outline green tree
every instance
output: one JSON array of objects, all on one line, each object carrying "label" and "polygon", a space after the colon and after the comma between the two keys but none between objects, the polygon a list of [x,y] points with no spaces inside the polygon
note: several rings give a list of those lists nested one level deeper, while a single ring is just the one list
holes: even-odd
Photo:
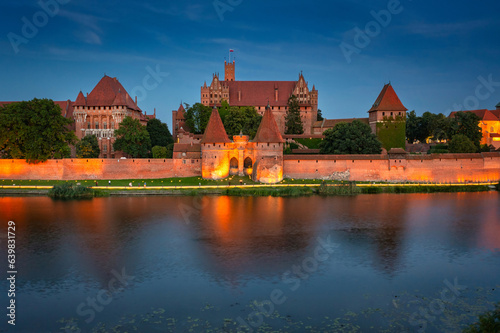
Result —
[{"label": "green tree", "polygon": [[288,108],[287,113],[285,119],[285,128],[286,126],[285,134],[303,134],[304,132],[303,126],[300,114],[300,106],[296,96],[292,95],[288,101]]},{"label": "green tree", "polygon": [[253,138],[255,135],[262,119],[262,116],[258,113],[254,107],[230,107],[228,113],[225,118],[224,122],[224,126],[227,133],[230,136],[238,135],[240,131],[251,138]]},{"label": "green tree", "polygon": [[414,110],[406,114],[406,137],[409,143],[412,144],[417,140],[418,132],[419,120],[417,116],[415,111]]},{"label": "green tree", "polygon": [[76,144],[76,156],[79,158],[98,158],[100,154],[100,150],[97,138],[95,135],[86,135],[83,139]]},{"label": "green tree", "polygon": [[32,99],[34,100],[20,102],[9,104],[2,108],[0,106],[0,154],[3,158],[26,159],[28,163],[36,163],[52,158],[59,158],[70,157],[70,149],[69,145],[75,144],[77,139],[74,133],[70,128],[73,121],[62,116],[60,107],[51,100],[47,99]]},{"label": "green tree", "polygon": [[222,100],[221,105],[222,106],[218,107],[219,114],[223,123],[225,122],[226,117],[229,113],[230,109],[231,108],[229,104],[226,100]]},{"label": "green tree", "polygon": [[145,126],[141,125],[139,120],[127,116],[120,124],[118,129],[114,131],[116,139],[114,143],[114,147],[115,151],[122,151],[130,155],[135,158],[143,158],[148,157],[149,151],[151,146],[151,142],[149,134]]},{"label": "green tree", "polygon": [[154,146],[151,151],[152,151],[152,154],[153,158],[158,159],[166,159],[167,157],[167,147],[161,146]]},{"label": "green tree", "polygon": [[321,121],[325,119],[324,118],[322,115],[322,110],[320,109],[318,109],[317,114],[317,121]]},{"label": "green tree", "polygon": [[325,131],[324,134],[325,138],[320,144],[320,154],[380,154],[382,145],[375,135],[371,131],[370,126],[358,120],[355,120],[351,123],[339,123],[333,128]]},{"label": "green tree", "polygon": [[163,123],[158,119],[150,119],[147,124],[146,129],[150,136],[151,142],[151,146],[159,146],[166,147],[168,144],[173,143],[173,138],[168,128],[167,124]]},{"label": "green tree", "polygon": [[453,136],[448,146],[450,153],[473,153],[477,152],[477,148],[475,144],[466,136],[462,134],[458,134]]},{"label": "green tree", "polygon": [[448,131],[448,137],[451,138],[456,134],[460,134],[464,135],[470,139],[476,147],[476,151],[480,151],[480,142],[482,138],[482,131],[479,125],[480,119],[477,115],[471,112],[457,112],[451,121]]},{"label": "green tree", "polygon": [[197,134],[203,134],[204,131],[209,121],[212,110],[212,108],[204,105],[200,103],[197,103],[192,106],[186,105],[186,113],[185,111],[186,124],[192,133]]}]

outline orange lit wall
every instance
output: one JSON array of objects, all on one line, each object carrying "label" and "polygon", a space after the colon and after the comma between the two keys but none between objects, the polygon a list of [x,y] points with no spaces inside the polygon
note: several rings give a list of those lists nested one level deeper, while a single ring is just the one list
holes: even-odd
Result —
[{"label": "orange lit wall", "polygon": [[110,179],[141,179],[198,176],[201,174],[201,160],[146,159],[128,159],[124,160],[110,159],[77,159],[49,160],[43,163],[35,164],[29,164],[22,160],[10,160],[0,159],[0,179],[17,179],[21,180],[28,179],[37,180],[64,180],[101,179],[105,180]]},{"label": "orange lit wall", "polygon": [[[281,157],[266,156],[263,151],[257,155],[254,165],[254,174],[258,173],[261,180],[270,182],[281,180],[281,174],[286,178],[321,179],[327,178],[363,181],[420,181],[441,182],[494,181],[500,180],[500,153],[464,154],[408,155],[401,158],[390,158],[386,155],[288,155]],[[0,159],[0,179],[64,180],[87,179],[139,179],[202,176],[202,162],[198,159],[128,159],[124,160],[110,159],[75,159],[53,160],[37,164],[28,164],[23,160],[12,160]],[[221,177],[228,175],[229,162],[220,160],[208,154],[209,159],[205,161],[208,170],[222,172]],[[274,167],[280,165],[283,158],[283,170]]]}]

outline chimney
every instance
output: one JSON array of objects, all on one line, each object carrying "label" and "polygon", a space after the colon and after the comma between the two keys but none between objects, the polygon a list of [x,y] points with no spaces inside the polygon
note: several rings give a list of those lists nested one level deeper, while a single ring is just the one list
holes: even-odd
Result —
[{"label": "chimney", "polygon": [[137,96],[135,96],[135,104],[137,107]]},{"label": "chimney", "polygon": [[238,93],[238,101],[241,101],[241,90],[239,90]]},{"label": "chimney", "polygon": [[279,88],[275,87],[275,101],[277,102],[279,97],[278,94],[278,89]]},{"label": "chimney", "polygon": [[154,108],[154,118],[156,118],[156,108]]}]

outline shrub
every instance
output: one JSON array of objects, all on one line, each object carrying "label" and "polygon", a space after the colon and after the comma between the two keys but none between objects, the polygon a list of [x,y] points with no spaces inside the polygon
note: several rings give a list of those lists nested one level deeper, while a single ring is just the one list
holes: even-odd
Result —
[{"label": "shrub", "polygon": [[74,185],[71,183],[65,183],[63,184],[55,185],[51,190],[50,188],[48,195],[53,198],[58,199],[90,199],[94,197],[101,197],[108,196],[109,192],[93,190],[91,188],[79,185]]},{"label": "shrub", "polygon": [[155,146],[152,148],[152,152],[153,158],[158,159],[166,159],[167,157],[167,148],[162,146]]},{"label": "shrub", "polygon": [[471,333],[494,332],[500,332],[500,303],[497,304],[495,309],[484,314],[479,316],[478,321],[462,331],[465,333]]}]

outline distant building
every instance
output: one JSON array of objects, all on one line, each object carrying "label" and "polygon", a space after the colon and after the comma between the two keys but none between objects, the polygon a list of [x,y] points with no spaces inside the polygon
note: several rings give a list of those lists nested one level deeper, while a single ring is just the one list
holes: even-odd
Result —
[{"label": "distant building", "polygon": [[[484,109],[478,110],[462,111],[464,112],[468,112],[476,114],[480,120],[479,127],[480,125],[483,135],[480,144],[485,144],[489,146],[491,145],[497,149],[500,149],[500,103],[496,105],[496,110],[490,110]],[[452,118],[460,111],[455,111],[450,113],[449,117]]]},{"label": "distant building", "polygon": [[268,104],[281,133],[285,134],[285,118],[288,107],[288,100],[292,95],[296,96],[300,106],[300,112],[304,130],[304,134],[311,134],[313,123],[317,120],[318,102],[318,92],[314,86],[310,89],[301,72],[297,81],[237,81],[235,75],[235,61],[228,63],[224,61],[225,75],[223,82],[220,78],[218,73],[213,74],[212,81],[209,85],[205,82],[201,89],[201,104],[208,106],[220,106],[222,101],[226,100],[230,106],[248,106],[255,107],[258,112],[263,115]]},{"label": "distant building", "polygon": [[142,125],[146,125],[149,119],[156,118],[156,111],[153,115],[149,115],[144,114],[137,104],[137,98],[133,100],[118,80],[105,75],[94,88],[91,93],[86,96],[80,91],[73,105],[73,110],[72,115],[75,121],[75,133],[79,140],[88,135],[93,135],[97,136],[101,153],[99,158],[113,158],[122,156],[120,152],[116,153],[113,148],[113,144],[115,140],[114,132],[127,115],[135,119],[139,119]]}]

